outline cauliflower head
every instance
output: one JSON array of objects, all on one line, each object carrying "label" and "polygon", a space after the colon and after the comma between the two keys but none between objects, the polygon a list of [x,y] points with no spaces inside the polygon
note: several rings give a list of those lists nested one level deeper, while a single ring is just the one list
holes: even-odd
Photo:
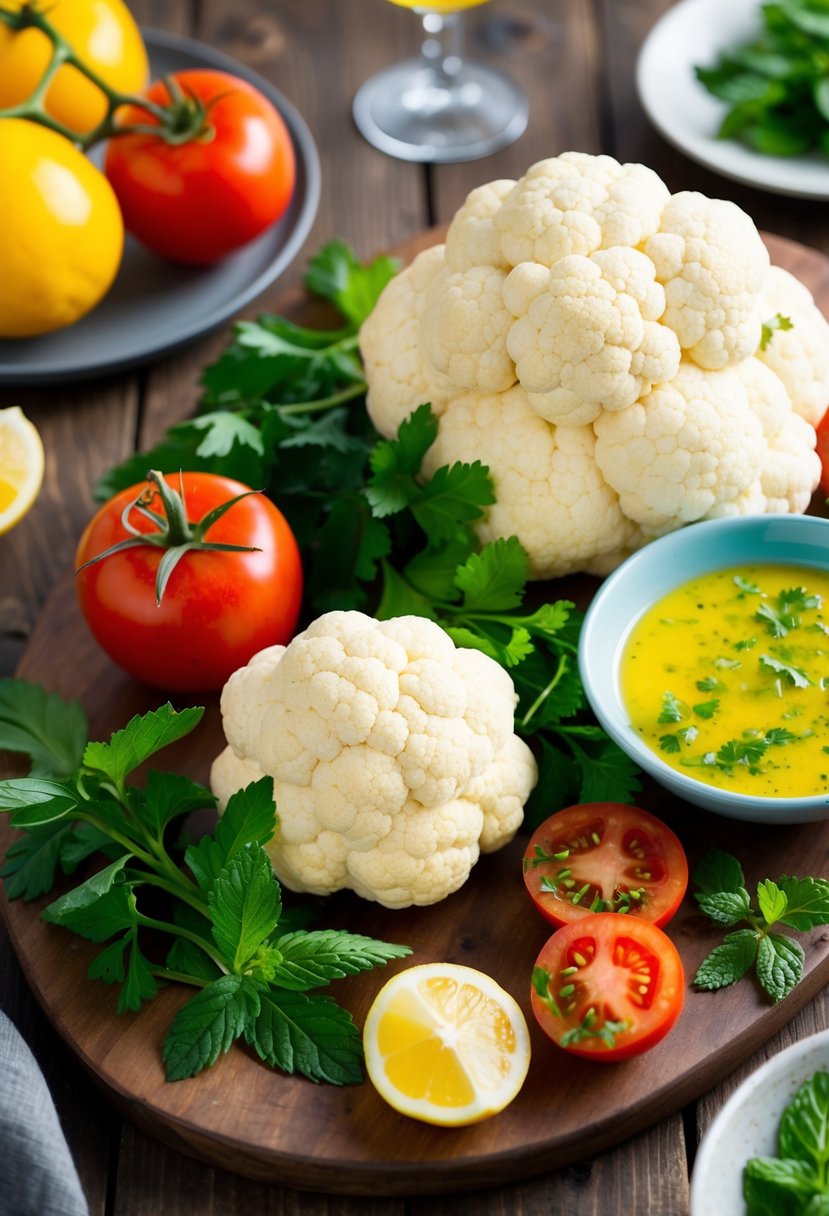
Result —
[{"label": "cauliflower head", "polygon": [[277,836],[267,845],[277,877],[290,889],[324,895],[346,888],[389,907],[436,903],[463,884],[481,851],[494,851],[511,840],[523,818],[523,808],[538,775],[531,751],[512,731],[516,697],[510,677],[500,665],[476,650],[457,648],[440,626],[422,617],[401,617],[381,622],[353,610],[322,615],[287,646],[264,649],[230,678],[222,693],[221,708],[227,746],[211,767],[211,785],[222,809],[235,790],[267,774],[273,778],[278,814]]},{"label": "cauliflower head", "polygon": [[496,500],[476,526],[482,542],[516,534],[528,552],[532,577],[545,578],[580,571],[604,574],[649,538],[701,519],[724,515],[805,510],[818,480],[814,430],[829,405],[829,327],[805,286],[786,271],[770,266],[768,252],[751,218],[734,204],[689,191],[673,194],[650,168],[570,151],[535,164],[517,181],[497,180],[473,189],[449,226],[445,244],[426,251],[386,289],[359,333],[368,383],[367,408],[378,431],[390,437],[417,406],[428,400],[439,419],[439,435],[423,466],[427,474],[444,464],[481,460],[490,468]]}]

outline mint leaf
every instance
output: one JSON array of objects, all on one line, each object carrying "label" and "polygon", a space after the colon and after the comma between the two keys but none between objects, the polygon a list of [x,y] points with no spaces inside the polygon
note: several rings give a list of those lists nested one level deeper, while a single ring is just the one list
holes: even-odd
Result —
[{"label": "mint leaf", "polygon": [[261,1010],[245,1027],[245,1038],[265,1062],[290,1074],[299,1073],[316,1082],[325,1081],[336,1085],[357,1084],[363,1080],[361,1036],[349,1013],[327,997],[274,989],[261,993]]},{"label": "mint leaf", "polygon": [[42,686],[22,679],[4,678],[0,680],[0,749],[29,756],[32,762],[31,775],[35,777],[67,777],[78,768],[88,736],[86,713],[78,700],[67,701],[56,694],[47,692]]},{"label": "mint leaf", "polygon": [[281,906],[280,888],[267,855],[257,842],[249,842],[240,849],[220,872],[207,894],[212,923],[212,935],[223,956],[236,971],[242,969],[259,947],[268,939],[278,922]]},{"label": "mint leaf", "polygon": [[241,975],[226,975],[208,984],[185,1004],[176,1015],[164,1040],[162,1052],[168,1081],[173,1081],[192,1077],[217,1060],[246,1029],[260,1012],[260,995],[252,981]]},{"label": "mint leaf", "polygon": [[757,935],[753,930],[743,929],[728,935],[721,944],[708,954],[701,964],[694,978],[694,983],[697,987],[708,990],[713,990],[733,984],[743,977],[755,961],[758,953],[758,942]]},{"label": "mint leaf", "polygon": [[332,980],[365,971],[411,954],[411,948],[380,941],[364,936],[336,930],[322,930],[307,932],[296,932],[278,938],[271,944],[282,954],[282,961],[276,968],[272,982],[280,987],[297,991],[303,991],[326,984]]},{"label": "mint leaf", "polygon": [[760,984],[776,1003],[793,989],[802,977],[805,958],[802,947],[795,941],[782,935],[770,933],[759,940],[756,964],[757,974]]},{"label": "mint leaf", "polygon": [[168,703],[159,709],[132,718],[124,729],[114,732],[109,743],[97,742],[88,744],[83,754],[83,763],[86,768],[101,772],[120,787],[128,775],[158,751],[189,734],[199,722],[204,712],[203,708],[197,707],[177,711]]},{"label": "mint leaf", "polygon": [[778,879],[778,886],[785,895],[787,902],[785,913],[778,918],[782,924],[799,931],[806,931],[820,925],[829,924],[829,880],[808,877],[801,879],[788,876],[783,876]]},{"label": "mint leaf", "polygon": [[829,1073],[820,1069],[804,1083],[784,1110],[781,1120],[779,1135],[779,1152],[782,1157],[798,1162],[811,1172],[814,1185],[826,1187],[825,1177],[826,1163],[829,1158]]},{"label": "mint leaf", "polygon": [[213,834],[204,836],[194,845],[189,846],[185,852],[185,859],[200,887],[207,891],[222,870],[247,843],[254,842],[262,846],[272,838],[275,830],[276,814],[273,792],[273,778],[264,777],[235,792],[228,801],[226,809],[219,819]]},{"label": "mint leaf", "polygon": [[720,924],[729,925],[736,923],[750,915],[751,910],[749,893],[742,888],[737,892],[720,892],[695,895],[701,910],[713,920]]},{"label": "mint leaf", "polygon": [[816,1194],[816,1182],[814,1173],[808,1166],[797,1160],[766,1157],[751,1158],[746,1164],[743,1176],[743,1194],[746,1201],[748,1216],[825,1216],[827,1209],[809,1204]]},{"label": "mint leaf", "polygon": [[506,539],[500,538],[484,546],[479,553],[470,555],[462,566],[457,567],[454,581],[456,586],[463,594],[462,612],[473,613],[485,611],[503,613],[521,605],[529,572],[529,558],[519,540],[514,536]]},{"label": "mint leaf", "polygon": [[165,965],[167,969],[180,975],[211,981],[218,978],[223,974],[216,963],[201,949],[193,943],[183,938],[175,938],[166,958]]},{"label": "mint leaf", "polygon": [[697,864],[693,873],[693,881],[704,895],[720,892],[738,892],[744,889],[745,879],[741,866],[734,856],[718,849],[710,849]]},{"label": "mint leaf", "polygon": [[785,914],[788,904],[786,893],[771,880],[766,880],[758,883],[757,891],[758,895],[758,904],[762,915],[767,924],[773,924]]}]

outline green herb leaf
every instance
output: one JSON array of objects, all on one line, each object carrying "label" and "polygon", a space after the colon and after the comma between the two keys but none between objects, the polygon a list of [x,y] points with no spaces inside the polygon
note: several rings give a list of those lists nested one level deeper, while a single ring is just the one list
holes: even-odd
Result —
[{"label": "green herb leaf", "polygon": [[130,856],[125,853],[121,858],[94,874],[82,884],[48,905],[42,914],[44,920],[64,926],[92,941],[104,941],[115,934],[132,927],[136,922],[135,902],[130,885],[123,882],[122,871]]},{"label": "green herb leaf", "polygon": [[156,838],[160,839],[165,827],[176,817],[204,808],[215,807],[216,799],[210,790],[177,773],[149,770],[144,791],[132,786],[126,793],[127,802],[132,812]]},{"label": "green herb leaf", "polygon": [[260,946],[269,938],[277,924],[281,908],[280,888],[267,855],[258,843],[252,841],[245,844],[220,872],[208,892],[208,903],[211,915],[213,937],[222,954],[235,971],[242,970]]},{"label": "green herb leaf", "polygon": [[127,934],[107,947],[90,963],[88,974],[91,979],[101,979],[108,983],[122,983],[116,1008],[118,1014],[128,1011],[139,1012],[143,1001],[154,998],[158,987],[149,962],[140,950],[137,938],[137,926],[133,927]]},{"label": "green herb leaf", "polygon": [[429,404],[422,404],[401,424],[396,439],[382,440],[375,445],[370,454],[371,477],[365,488],[365,494],[376,517],[383,517],[403,511],[420,493],[414,478],[419,472],[423,458],[437,436],[438,422]]},{"label": "green herb leaf", "polygon": [[745,886],[745,878],[739,862],[733,855],[716,848],[708,850],[697,864],[693,872],[693,880],[702,894],[711,894],[721,892],[741,892]]},{"label": "green herb leaf", "polygon": [[79,804],[77,794],[67,785],[50,779],[27,777],[0,781],[0,811],[11,811],[13,826],[28,828],[45,824],[63,818]]},{"label": "green herb leaf", "polygon": [[785,1108],[781,1120],[779,1135],[779,1149],[781,1156],[800,1163],[810,1171],[814,1186],[827,1190],[825,1174],[826,1163],[829,1158],[829,1073],[820,1069],[800,1087],[792,1100]]},{"label": "green herb leaf", "polygon": [[802,978],[805,957],[803,949],[796,941],[782,935],[770,933],[760,938],[758,945],[756,965],[757,974],[760,984],[776,1003],[790,992]]},{"label": "green herb leaf", "polygon": [[765,351],[768,347],[774,335],[778,331],[785,331],[793,329],[793,324],[790,318],[778,312],[763,322],[761,328],[761,333],[760,350]]},{"label": "green herb leaf", "polygon": [[697,987],[708,990],[713,990],[733,984],[743,977],[755,961],[758,953],[758,935],[750,929],[743,929],[728,935],[723,942],[707,955],[698,969],[693,982]]},{"label": "green herb leaf", "polygon": [[568,742],[574,753],[574,758],[581,777],[579,802],[617,802],[630,803],[641,788],[640,771],[632,760],[611,740],[605,737],[586,748],[578,747],[570,736]]},{"label": "green herb leaf", "polygon": [[815,927],[829,923],[829,880],[809,877],[801,878],[783,876],[778,879],[778,886],[786,897],[787,905],[784,914],[777,917],[782,924],[799,931],[807,931]]},{"label": "green herb leaf", "polygon": [[661,708],[657,719],[657,723],[674,723],[682,721],[690,716],[690,711],[687,705],[679,700],[672,691],[665,691],[662,696]]},{"label": "green herb leaf", "polygon": [[348,245],[339,239],[327,243],[309,262],[304,282],[310,291],[331,301],[353,325],[359,326],[371,313],[382,290],[398,271],[400,262],[388,256],[379,256],[366,266],[362,264]]},{"label": "green herb leaf", "polygon": [[735,924],[749,915],[751,910],[750,899],[748,892],[742,888],[738,892],[724,891],[705,894],[697,893],[696,898],[701,910],[713,920],[720,924],[729,925]]},{"label": "green herb leaf", "polygon": [[189,734],[202,718],[204,709],[197,707],[177,711],[168,703],[159,709],[132,718],[125,728],[114,733],[109,743],[97,742],[88,744],[83,754],[83,763],[86,768],[104,773],[119,787],[128,775],[157,752]]},{"label": "green herb leaf", "polygon": [[45,894],[53,887],[63,848],[73,832],[73,825],[65,820],[58,819],[40,827],[29,828],[24,834],[12,842],[6,853],[5,863],[0,870],[0,875],[4,880],[6,895],[11,899],[22,898],[27,901]]},{"label": "green herb leaf", "polygon": [[775,883],[771,880],[766,880],[758,883],[757,891],[758,895],[758,904],[762,915],[767,924],[771,925],[782,918],[786,911],[788,904],[786,893]]},{"label": "green herb leaf", "polygon": [[212,836],[204,836],[195,844],[186,848],[185,859],[201,889],[208,890],[223,869],[248,842],[264,845],[273,837],[276,819],[272,777],[264,777],[235,792],[228,801],[225,811],[220,817]]},{"label": "green herb leaf", "polygon": [[303,991],[326,984],[332,980],[365,971],[411,954],[410,948],[380,941],[364,936],[336,930],[323,930],[308,932],[296,932],[274,939],[273,946],[282,954],[282,960],[276,967],[272,981],[281,988]]},{"label": "green herb leaf", "polygon": [[245,1039],[265,1062],[290,1074],[299,1073],[316,1082],[324,1081],[338,1085],[357,1084],[363,1080],[361,1036],[349,1013],[327,997],[271,988],[261,994],[261,1010],[245,1027]]},{"label": "green herb leaf", "polygon": [[408,502],[413,515],[424,532],[432,540],[450,540],[457,534],[459,529],[479,518],[483,513],[483,508],[495,501],[494,491],[488,468],[479,461],[468,464],[460,462],[436,469],[431,477]]},{"label": "green herb leaf", "polygon": [[708,701],[696,704],[692,707],[695,714],[704,719],[709,719],[713,718],[719,708],[720,703],[719,699],[712,699]]},{"label": "green herb leaf", "polygon": [[[505,613],[521,605],[529,572],[529,557],[521,544],[515,536],[506,539],[500,538],[484,546],[479,553],[471,554],[464,563],[457,568],[454,583],[463,594],[463,613],[490,612]],[[565,623],[568,614],[564,608],[561,626]],[[544,607],[556,609],[553,604]]]},{"label": "green herb leaf", "polygon": [[812,681],[803,670],[775,659],[768,655],[760,655],[759,660],[760,666],[786,678],[793,687],[805,688],[811,685]]},{"label": "green herb leaf", "polygon": [[253,1022],[260,1012],[260,995],[252,981],[241,975],[227,975],[207,985],[186,1003],[175,1016],[163,1044],[163,1056],[168,1081],[173,1081],[192,1077],[216,1061]]},{"label": "green herb leaf", "polygon": [[814,1172],[801,1161],[766,1157],[751,1158],[746,1164],[743,1177],[743,1191],[748,1216],[826,1216],[827,1209],[808,1202],[816,1196]]},{"label": "green herb leaf", "polygon": [[39,685],[21,679],[3,678],[0,682],[0,749],[28,755],[32,761],[31,776],[60,778],[69,776],[78,768],[88,736],[87,720],[82,705],[76,700],[67,701]]}]

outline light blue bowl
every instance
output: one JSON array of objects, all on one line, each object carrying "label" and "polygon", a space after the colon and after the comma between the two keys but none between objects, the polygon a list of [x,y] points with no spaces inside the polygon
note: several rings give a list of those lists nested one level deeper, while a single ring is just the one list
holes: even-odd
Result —
[{"label": "light blue bowl", "polygon": [[760,562],[790,564],[829,571],[829,519],[795,515],[775,515],[724,519],[695,524],[654,541],[627,559],[601,586],[586,615],[579,642],[579,669],[589,703],[608,735],[652,778],[686,801],[731,818],[769,824],[810,822],[829,818],[829,791],[804,797],[780,798],[756,797],[709,786],[673,769],[645,744],[632,727],[620,693],[620,659],[632,627],[646,609],[678,585],[711,570]]}]

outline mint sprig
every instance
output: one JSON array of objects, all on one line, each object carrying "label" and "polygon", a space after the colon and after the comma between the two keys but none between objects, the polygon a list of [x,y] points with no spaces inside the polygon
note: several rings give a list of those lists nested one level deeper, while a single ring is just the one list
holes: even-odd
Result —
[{"label": "mint sprig", "polygon": [[716,849],[706,854],[694,871],[695,897],[700,908],[714,922],[724,926],[748,925],[731,933],[703,961],[694,978],[696,987],[711,990],[734,984],[754,967],[759,986],[776,1002],[788,995],[802,978],[805,959],[803,948],[797,940],[774,930],[779,926],[803,932],[829,923],[829,881],[821,878],[782,876],[775,881],[768,879],[757,882],[756,904],[752,902],[740,864],[732,855]]},{"label": "mint sprig", "polygon": [[[204,713],[199,707],[177,711],[169,704],[134,718],[106,742],[88,742],[79,734],[79,709],[20,679],[2,682],[2,703],[12,715],[19,704],[17,742],[38,760],[39,775],[0,781],[0,806],[25,833],[10,847],[2,872],[11,898],[41,896],[53,888],[59,869],[68,873],[94,853],[103,850],[110,863],[49,904],[42,917],[104,947],[89,966],[89,976],[118,987],[117,1011],[138,1011],[165,982],[180,982],[198,990],[175,1017],[162,1047],[168,1080],[196,1075],[242,1037],[270,1065],[338,1085],[361,1081],[361,1041],[350,1014],[326,996],[305,997],[304,991],[408,955],[408,948],[333,929],[308,932],[283,919],[281,890],[264,847],[277,825],[272,781],[266,777],[235,793],[213,831],[185,849],[183,858],[176,858],[170,825],[191,811],[216,804],[210,791],[179,774],[149,770],[143,788],[126,782],[140,765],[194,730]],[[144,939],[149,932],[172,940],[163,965],[144,950]],[[152,888],[163,900],[144,898]]]},{"label": "mint sprig", "polygon": [[829,1176],[826,1169],[829,1164],[829,1073],[819,1070],[803,1084],[783,1111],[777,1136],[777,1156],[751,1158],[746,1164],[743,1174],[743,1193],[747,1207],[747,1216],[767,1216],[771,1213],[813,1213],[817,1216],[829,1210]]}]

